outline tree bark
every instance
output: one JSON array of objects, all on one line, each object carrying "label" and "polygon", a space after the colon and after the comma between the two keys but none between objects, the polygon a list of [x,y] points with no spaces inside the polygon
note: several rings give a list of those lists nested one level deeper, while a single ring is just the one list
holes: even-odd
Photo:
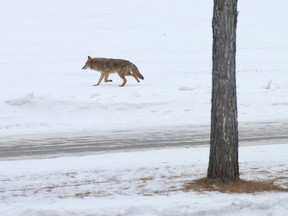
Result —
[{"label": "tree bark", "polygon": [[212,88],[212,98],[211,121],[210,148],[209,166],[207,175],[208,179],[218,179],[224,182],[239,180],[238,149],[238,131],[237,108],[236,79],[236,43],[237,11],[237,0],[214,0],[213,20],[212,24],[213,32],[213,49]]}]

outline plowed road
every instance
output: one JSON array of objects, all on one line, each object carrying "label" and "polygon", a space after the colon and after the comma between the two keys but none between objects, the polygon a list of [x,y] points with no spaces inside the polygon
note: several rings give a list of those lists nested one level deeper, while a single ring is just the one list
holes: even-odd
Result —
[{"label": "plowed road", "polygon": [[[89,131],[78,133],[73,133],[43,134],[19,136],[0,136],[0,160],[28,159],[31,158],[49,158],[54,157],[87,155],[91,154],[112,152],[119,151],[127,151],[153,149],[172,147],[187,147],[194,146],[209,145],[210,126],[200,126],[191,125],[187,126],[152,129],[134,131],[130,130],[118,130],[102,132],[93,131]],[[267,144],[275,144],[288,143],[288,122],[280,123],[267,122],[265,123],[253,123],[239,124],[240,146],[246,145]]]}]

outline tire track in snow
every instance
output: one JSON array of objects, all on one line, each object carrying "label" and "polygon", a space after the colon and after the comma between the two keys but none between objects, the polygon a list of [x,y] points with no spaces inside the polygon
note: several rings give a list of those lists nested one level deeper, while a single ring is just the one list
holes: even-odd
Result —
[{"label": "tire track in snow", "polygon": [[[5,160],[37,158],[46,158],[66,156],[86,155],[98,153],[103,153],[119,151],[128,151],[139,150],[156,149],[172,147],[187,147],[208,145],[210,137],[210,126],[200,126],[190,125],[188,126],[183,126],[153,129],[139,130],[118,130],[102,132],[92,131],[77,133],[48,134],[42,135],[41,134],[0,138],[0,160]],[[244,123],[239,125],[240,146],[246,145],[267,144],[275,144],[288,143],[288,123],[265,122],[267,123]]]}]

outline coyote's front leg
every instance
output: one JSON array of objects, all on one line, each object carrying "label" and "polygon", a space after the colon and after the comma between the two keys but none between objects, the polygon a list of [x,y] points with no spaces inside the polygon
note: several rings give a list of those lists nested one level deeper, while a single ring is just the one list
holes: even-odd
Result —
[{"label": "coyote's front leg", "polygon": [[104,74],[102,72],[101,75],[98,81],[98,83],[93,85],[94,86],[98,86],[100,84],[104,77]]},{"label": "coyote's front leg", "polygon": [[112,82],[112,80],[108,80],[109,74],[110,73],[106,73],[105,76],[105,77],[104,81],[107,82]]}]

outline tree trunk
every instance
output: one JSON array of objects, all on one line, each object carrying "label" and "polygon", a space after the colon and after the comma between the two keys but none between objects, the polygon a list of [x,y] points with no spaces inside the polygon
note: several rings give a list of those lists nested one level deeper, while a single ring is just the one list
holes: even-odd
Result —
[{"label": "tree trunk", "polygon": [[210,153],[207,179],[217,179],[224,182],[231,181],[239,180],[238,151],[238,131],[237,108],[236,81],[236,39],[237,15],[237,0],[214,0],[213,23],[213,57],[212,80],[212,98],[211,121],[210,148]]}]

